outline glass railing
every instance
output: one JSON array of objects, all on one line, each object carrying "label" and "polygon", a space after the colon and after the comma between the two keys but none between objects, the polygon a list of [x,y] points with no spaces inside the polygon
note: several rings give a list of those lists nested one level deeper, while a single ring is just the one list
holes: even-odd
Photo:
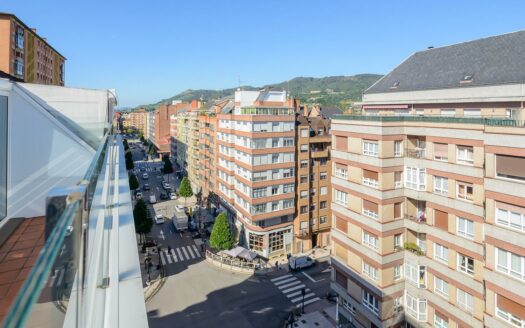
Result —
[{"label": "glass railing", "polygon": [[92,204],[99,177],[104,167],[104,161],[108,147],[108,142],[113,142],[114,137],[106,134],[101,141],[94,157],[82,180],[70,188],[54,189],[49,193],[46,204],[45,232],[45,243],[35,263],[21,287],[17,296],[12,304],[4,322],[4,327],[22,327],[26,326],[55,327],[69,326],[74,327],[80,327],[82,299],[86,281],[88,217],[92,208],[98,208],[97,204]]},{"label": "glass railing", "polygon": [[390,116],[382,115],[384,116],[368,115],[352,115],[336,114],[332,119],[339,120],[354,120],[363,121],[386,122],[425,122],[446,123],[469,124],[477,124],[489,126],[523,127],[525,127],[525,120],[517,120],[509,118],[499,117],[457,117],[435,116]]}]

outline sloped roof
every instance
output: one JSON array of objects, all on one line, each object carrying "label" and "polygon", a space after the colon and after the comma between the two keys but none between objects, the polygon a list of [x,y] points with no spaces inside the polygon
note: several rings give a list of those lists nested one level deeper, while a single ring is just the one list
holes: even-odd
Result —
[{"label": "sloped roof", "polygon": [[429,49],[415,53],[365,91],[365,93],[378,93],[408,91],[430,89],[452,88],[525,82],[525,30],[442,47]]}]

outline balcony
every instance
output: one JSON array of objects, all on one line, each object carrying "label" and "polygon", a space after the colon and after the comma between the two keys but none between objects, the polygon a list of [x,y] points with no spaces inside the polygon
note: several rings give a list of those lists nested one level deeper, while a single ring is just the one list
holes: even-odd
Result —
[{"label": "balcony", "polygon": [[407,157],[420,159],[425,158],[426,154],[426,149],[424,148],[413,148],[415,149],[411,149],[407,150],[407,154],[409,156]]},{"label": "balcony", "polygon": [[330,143],[331,141],[331,136],[329,135],[316,135],[318,136],[310,137],[309,139],[310,143]]},{"label": "balcony", "polygon": [[332,116],[334,120],[352,120],[361,121],[384,122],[422,122],[443,123],[447,124],[451,123],[460,124],[475,124],[489,126],[516,127],[525,127],[525,121],[499,117],[489,117],[485,118],[481,117],[454,117],[432,116],[424,115],[426,116],[384,116],[362,115],[348,115],[341,114]]},{"label": "balcony", "polygon": [[326,148],[316,148],[312,147],[310,150],[311,154],[311,158],[324,158],[328,157],[328,149]]}]

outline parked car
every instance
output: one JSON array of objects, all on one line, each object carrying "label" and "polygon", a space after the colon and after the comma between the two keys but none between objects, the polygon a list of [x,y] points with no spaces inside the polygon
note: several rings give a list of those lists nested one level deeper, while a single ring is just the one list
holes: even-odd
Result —
[{"label": "parked car", "polygon": [[315,263],[313,259],[307,256],[303,256],[293,257],[293,256],[289,258],[289,265],[290,269],[294,271],[299,270],[313,266]]},{"label": "parked car", "polygon": [[164,189],[171,188],[171,187],[168,182],[163,181],[162,184],[162,185]]},{"label": "parked car", "polygon": [[191,236],[193,239],[201,238],[201,236],[199,232],[197,231],[196,231],[192,233]]},{"label": "parked car", "polygon": [[137,191],[135,195],[137,199],[142,199],[143,196],[141,192],[139,191]]},{"label": "parked car", "polygon": [[140,170],[141,172],[145,172],[146,171],[145,167],[141,167]]},{"label": "parked car", "polygon": [[185,208],[183,205],[176,205],[175,207],[177,208],[175,209],[181,212],[184,212]]},{"label": "parked car", "polygon": [[155,196],[154,195],[150,195],[149,200],[150,204],[155,204],[157,201]]},{"label": "parked car", "polygon": [[163,215],[158,214],[156,215],[155,216],[155,223],[157,224],[161,224],[165,222],[165,217],[164,219]]},{"label": "parked car", "polygon": [[163,192],[160,194],[160,199],[164,200],[169,199],[169,197],[167,193]]},{"label": "parked car", "polygon": [[143,190],[146,191],[150,190],[150,185],[147,183],[145,183],[143,187]]},{"label": "parked car", "polygon": [[169,196],[171,200],[175,200],[177,199],[177,195],[175,193],[171,192],[169,195]]},{"label": "parked car", "polygon": [[147,173],[144,173],[143,175],[143,179],[147,180],[149,177]]}]

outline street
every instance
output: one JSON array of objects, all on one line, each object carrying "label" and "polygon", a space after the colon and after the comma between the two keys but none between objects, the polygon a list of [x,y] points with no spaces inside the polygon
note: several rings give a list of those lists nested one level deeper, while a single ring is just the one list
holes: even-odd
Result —
[{"label": "street", "polygon": [[[314,266],[299,272],[288,272],[287,268],[258,275],[239,274],[218,268],[203,259],[200,239],[193,240],[189,231],[177,232],[170,218],[166,218],[165,223],[153,225],[149,238],[154,238],[160,248],[160,256],[154,256],[154,267],[160,262],[165,269],[165,284],[146,304],[150,327],[219,327],[223,328],[256,327],[266,328],[280,327],[292,311],[300,311],[303,303],[302,289],[305,289],[304,304],[307,311],[313,311],[326,306],[325,296],[329,291],[330,271],[327,259],[323,259]],[[140,184],[139,188],[153,218],[155,214],[153,207],[148,201],[150,195],[155,195],[158,202],[163,202],[159,196],[163,190],[162,181],[167,179],[160,173],[163,163],[159,161],[144,161],[144,156],[138,145],[132,148],[135,165],[135,172]],[[179,187],[180,181],[170,175],[170,184],[175,191]],[[149,183],[150,190],[144,190],[144,183]],[[148,173],[148,179],[143,179],[143,173]]]}]

